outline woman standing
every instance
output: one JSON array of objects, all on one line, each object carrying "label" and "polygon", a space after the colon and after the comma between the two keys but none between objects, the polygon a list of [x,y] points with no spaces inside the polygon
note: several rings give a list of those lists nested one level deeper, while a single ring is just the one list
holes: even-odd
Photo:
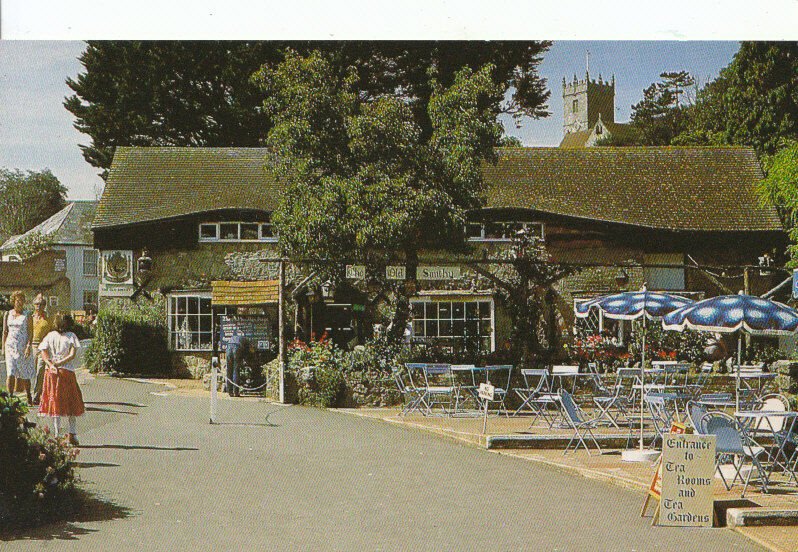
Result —
[{"label": "woman standing", "polygon": [[54,330],[45,336],[38,348],[47,367],[44,379],[39,415],[53,416],[54,431],[57,438],[60,434],[62,416],[68,417],[68,443],[78,447],[76,417],[84,414],[85,408],[82,396],[75,374],[75,359],[80,343],[76,335],[71,331],[73,324],[72,318],[67,315],[57,314],[53,322]]},{"label": "woman standing", "polygon": [[32,404],[30,381],[35,375],[35,367],[31,361],[31,346],[33,333],[31,317],[24,311],[25,297],[24,293],[20,291],[14,291],[11,295],[11,301],[13,308],[5,313],[3,319],[3,326],[2,343],[5,354],[7,373],[7,384],[8,392],[13,395],[15,391],[26,391],[28,404]]},{"label": "woman standing", "polygon": [[38,346],[47,334],[52,330],[52,326],[46,315],[46,300],[40,292],[33,301],[34,307],[34,312],[32,318],[33,331],[32,344],[34,359],[33,363],[36,370],[36,377],[33,404],[36,405],[40,404],[44,377],[46,366],[40,352],[38,350]]}]

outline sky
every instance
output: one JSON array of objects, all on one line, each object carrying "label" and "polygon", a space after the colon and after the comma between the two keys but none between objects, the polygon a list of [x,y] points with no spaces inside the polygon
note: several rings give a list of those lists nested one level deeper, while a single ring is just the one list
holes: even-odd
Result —
[{"label": "sky", "polygon": [[[86,44],[78,41],[29,41],[1,40],[0,45],[0,167],[27,170],[50,169],[68,189],[69,199],[92,199],[98,197],[104,182],[96,175],[99,171],[84,160],[79,145],[89,143],[89,138],[75,129],[73,116],[63,107],[63,99],[72,92],[65,83],[67,77],[76,78],[82,67],[78,59]],[[687,70],[704,83],[715,78],[720,70],[728,64],[739,47],[738,42],[681,41],[557,41],[544,56],[539,72],[547,79],[551,93],[548,118],[536,120],[522,119],[520,129],[508,118],[503,121],[508,134],[519,137],[525,146],[557,146],[562,138],[562,79],[584,78],[587,51],[591,77],[610,78],[614,73],[616,81],[616,122],[629,121],[632,105],[641,99],[643,89],[658,79],[663,71]]]}]

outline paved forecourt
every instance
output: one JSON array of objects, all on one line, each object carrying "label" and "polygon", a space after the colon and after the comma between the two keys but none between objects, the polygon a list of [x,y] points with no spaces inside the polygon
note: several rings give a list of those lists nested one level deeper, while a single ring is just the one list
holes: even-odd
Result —
[{"label": "paved forecourt", "polygon": [[495,454],[415,430],[329,411],[276,405],[247,399],[220,401],[218,425],[208,425],[208,398],[180,396],[148,384],[99,378],[85,382],[84,393],[91,409],[82,421],[81,475],[87,489],[98,496],[93,510],[74,521],[39,529],[26,536],[1,542],[3,552],[51,550],[229,550],[451,550],[677,550],[681,551],[759,550],[751,541],[726,529],[651,528],[650,520],[639,518],[642,495],[514,458]]}]

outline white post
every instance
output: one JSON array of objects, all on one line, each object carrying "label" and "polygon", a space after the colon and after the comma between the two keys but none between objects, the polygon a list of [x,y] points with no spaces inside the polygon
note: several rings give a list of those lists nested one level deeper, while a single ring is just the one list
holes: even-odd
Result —
[{"label": "white post", "polygon": [[738,333],[738,341],[737,362],[737,366],[735,382],[736,407],[736,411],[740,410],[739,396],[740,386],[741,359],[741,357],[742,329]]},{"label": "white post", "polygon": [[218,371],[219,361],[218,357],[213,357],[211,361],[210,395],[211,396],[210,415],[210,424],[214,424],[216,420],[218,395],[217,391],[218,385]]},{"label": "white post", "polygon": [[278,347],[279,377],[279,394],[278,401],[282,404],[286,403],[285,392],[285,360],[286,352],[285,348],[284,321],[285,281],[285,263],[280,260],[279,267],[278,304],[278,337],[279,343]]},{"label": "white post", "polygon": [[645,377],[646,340],[647,328],[647,323],[644,308],[643,321],[643,338],[642,345],[641,370],[640,415],[640,432],[639,447],[640,451],[644,451],[644,399],[645,387],[644,383]]}]

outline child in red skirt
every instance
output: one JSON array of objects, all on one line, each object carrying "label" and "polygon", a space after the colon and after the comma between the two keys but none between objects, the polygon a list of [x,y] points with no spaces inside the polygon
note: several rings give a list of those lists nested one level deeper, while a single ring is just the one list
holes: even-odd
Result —
[{"label": "child in red skirt", "polygon": [[82,394],[78,386],[75,374],[75,359],[80,343],[77,337],[71,330],[73,323],[71,316],[58,314],[54,319],[54,330],[45,336],[39,347],[43,361],[47,367],[44,379],[39,414],[53,417],[54,428],[56,437],[60,435],[61,417],[68,417],[69,429],[67,439],[71,445],[78,446],[76,422],[76,417],[84,414],[85,410]]}]

